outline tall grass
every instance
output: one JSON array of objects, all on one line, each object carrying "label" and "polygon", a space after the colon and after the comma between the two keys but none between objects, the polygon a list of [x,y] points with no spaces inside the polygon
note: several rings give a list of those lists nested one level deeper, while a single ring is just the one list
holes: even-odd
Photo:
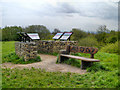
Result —
[{"label": "tall grass", "polygon": [[[106,46],[102,47],[100,51],[102,52],[113,53],[118,53],[118,41],[115,43],[107,44]],[[119,43],[120,43],[120,42],[119,41]]]}]

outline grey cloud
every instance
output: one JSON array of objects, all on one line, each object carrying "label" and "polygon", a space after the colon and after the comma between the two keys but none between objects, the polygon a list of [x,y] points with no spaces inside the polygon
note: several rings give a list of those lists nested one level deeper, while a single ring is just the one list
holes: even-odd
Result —
[{"label": "grey cloud", "polygon": [[76,10],[78,9],[74,8],[74,6],[72,6],[68,3],[58,3],[58,6],[57,13],[78,13],[80,12]]},{"label": "grey cloud", "polygon": [[[94,2],[95,3],[91,2],[93,3],[87,2],[89,3],[77,3],[73,6],[69,3],[58,3],[58,7],[56,8],[56,12],[58,13],[62,13],[69,14],[68,16],[71,14],[75,14],[73,13],[77,14],[76,13],[80,15],[80,16],[89,17],[95,17],[104,19],[108,19],[117,20],[118,18],[118,13],[117,15],[118,8],[108,4],[104,2],[105,3],[101,2],[100,3],[96,2],[98,3]],[[117,5],[117,3],[113,3],[115,4],[116,7]]]}]

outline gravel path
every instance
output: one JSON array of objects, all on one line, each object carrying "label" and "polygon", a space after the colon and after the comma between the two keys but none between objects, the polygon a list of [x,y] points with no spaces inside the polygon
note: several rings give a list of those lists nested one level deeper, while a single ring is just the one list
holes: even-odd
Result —
[{"label": "gravel path", "polygon": [[40,54],[40,56],[42,60],[41,62],[38,62],[30,64],[19,64],[5,63],[2,64],[2,68],[12,68],[10,69],[17,68],[21,69],[25,68],[29,68],[29,69],[33,67],[35,68],[39,68],[44,69],[47,71],[52,72],[60,71],[61,72],[69,72],[82,74],[86,73],[86,70],[81,70],[81,69],[70,65],[64,64],[56,64],[57,57],[55,56],[50,55]]}]

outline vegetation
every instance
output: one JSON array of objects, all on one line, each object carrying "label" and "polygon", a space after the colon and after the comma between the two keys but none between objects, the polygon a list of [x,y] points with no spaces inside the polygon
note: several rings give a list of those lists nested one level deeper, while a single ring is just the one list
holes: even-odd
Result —
[{"label": "vegetation", "polygon": [[[109,44],[108,44],[104,47],[101,48],[102,53],[103,52],[112,53],[118,53],[118,40],[117,42]],[[120,43],[120,42],[119,41],[119,43]]]},{"label": "vegetation", "polygon": [[[97,52],[99,53],[96,53],[94,57],[95,57],[95,58],[100,60],[100,62],[93,63],[95,64],[93,66],[88,68],[87,70],[90,71],[94,71],[95,72],[100,70],[111,71],[113,68],[110,66],[115,66],[113,67],[117,69],[118,67],[118,55],[114,54],[105,53],[101,52]],[[62,62],[70,65],[75,66],[80,68],[81,64],[81,61],[80,60],[72,59],[67,59],[69,60],[64,60],[66,61]],[[78,56],[85,57],[89,58],[90,56],[90,54],[81,53],[77,53],[72,55]]]},{"label": "vegetation", "polygon": [[21,88],[115,88],[119,87],[118,84],[118,71],[116,70],[113,71],[115,72],[104,71],[100,71],[95,73],[93,72],[82,75],[70,73],[68,72],[69,73],[52,72],[47,72],[43,70],[39,69],[35,69],[33,68],[31,69],[25,69],[21,70],[17,69],[4,69],[2,70],[3,76],[2,81],[3,79],[2,86],[3,84],[3,88]]},{"label": "vegetation", "polygon": [[78,44],[80,45],[78,46],[82,46],[93,47],[98,47],[98,43],[95,37],[89,37],[91,36],[84,38],[79,40]]},{"label": "vegetation", "polygon": [[38,33],[40,37],[40,39],[44,39],[42,40],[46,39],[50,39],[50,34],[51,36],[50,32],[45,26],[41,25],[32,25],[30,26],[29,26],[23,29],[23,32],[30,33]]},{"label": "vegetation", "polygon": [[[118,77],[120,76],[120,72],[118,72],[118,57],[120,57],[118,48],[118,41],[120,38],[118,35],[120,32],[112,30],[108,30],[106,26],[105,25],[98,27],[98,28],[96,33],[88,32],[76,28],[72,29],[73,34],[71,40],[73,40],[78,41],[80,46],[96,47],[99,48],[99,52],[95,54],[95,58],[100,60],[101,61],[99,63],[95,62],[93,66],[87,68],[87,73],[83,75],[67,72],[69,73],[53,72],[46,72],[45,70],[37,69],[31,68],[33,69],[2,69],[2,73],[3,77],[2,78],[2,82],[3,88],[52,88],[118,88],[120,87],[120,83],[118,81]],[[18,63],[25,64],[24,60],[23,58],[19,58],[15,53],[15,47],[14,42],[16,42],[11,40],[19,40],[17,35],[16,32],[21,31],[25,32],[32,33],[36,32],[39,33],[41,40],[51,40],[53,36],[54,35],[61,30],[57,29],[56,29],[51,33],[45,26],[41,25],[32,25],[24,28],[15,26],[7,27],[3,28],[2,31],[2,39],[0,38],[4,42],[0,42],[0,44],[2,43],[2,52],[2,57],[3,63],[6,62],[11,62],[16,64]],[[64,63],[75,66],[80,68],[81,64],[80,60],[73,59],[69,59],[64,62]],[[90,56],[89,54],[81,53],[71,53],[77,56],[87,57],[91,57]],[[27,63],[31,63],[34,61],[36,62],[41,60],[39,56],[34,60],[30,60],[30,62],[25,62]],[[58,63],[58,58],[57,53],[52,54],[56,56],[57,56],[57,61],[56,63]]]},{"label": "vegetation", "polygon": [[8,42],[4,41],[2,43],[1,41],[2,49],[2,57],[6,56],[7,55],[15,52],[15,41],[6,41]]},{"label": "vegetation", "polygon": [[[40,88],[116,88],[120,87],[120,85],[118,82],[118,76],[120,76],[120,74],[118,71],[118,55],[116,54],[112,54],[101,52],[97,52],[99,53],[95,54],[95,58],[99,59],[102,62],[97,63],[93,63],[95,64],[91,67],[87,68],[88,73],[82,75],[78,74],[70,73],[71,72],[66,73],[56,72],[46,72],[45,70],[37,69],[31,68],[33,69],[21,69],[23,70],[17,69],[2,69],[2,73],[3,77],[2,78],[2,82],[3,88]],[[78,60],[66,60],[65,64],[66,63],[70,64],[74,66],[80,67],[80,61]],[[4,49],[4,56],[8,57],[12,59],[14,55],[14,52],[13,55],[8,54],[7,50],[9,49]],[[86,57],[90,57],[90,55],[89,54],[81,53],[78,53],[74,54],[74,55]],[[7,43],[2,45],[4,46],[3,47],[8,45],[5,44],[12,44],[10,46],[14,45],[14,42],[4,42]],[[14,48],[12,48],[13,50],[10,50],[9,53],[11,53],[14,51]],[[9,55],[7,56],[5,55]],[[2,57],[4,58],[6,57]]]},{"label": "vegetation", "polygon": [[25,61],[23,57],[21,58],[20,58],[14,53],[10,53],[12,54],[9,54],[3,57],[2,63],[9,62],[16,64],[26,64],[36,62],[40,62],[41,60],[40,56],[38,56],[34,59],[31,59],[27,61]]},{"label": "vegetation", "polygon": [[82,38],[87,37],[87,33],[82,30],[74,28],[73,30],[72,28],[72,32],[75,34],[73,34],[73,38],[72,39],[76,41],[77,39],[77,41]]},{"label": "vegetation", "polygon": [[[71,40],[74,40],[79,42],[79,45],[84,46],[90,46],[94,47],[93,46],[98,48],[100,49],[104,46],[108,44],[111,44],[117,42],[119,38],[118,35],[119,33],[120,35],[120,32],[118,31],[113,30],[109,30],[106,25],[103,25],[99,26],[97,30],[95,31],[97,32],[92,33],[94,32],[85,32],[85,31],[80,29],[74,28],[71,30],[73,33],[72,38],[71,36]],[[14,26],[6,27],[2,29],[0,31],[2,30],[2,41],[18,41],[19,39],[17,33],[18,32],[23,31],[21,32],[32,33],[38,33],[42,41],[43,40],[52,40],[52,38],[57,32],[61,32],[60,30],[55,28],[53,32],[50,32],[49,29],[46,29],[48,28],[42,25],[32,25],[24,28],[19,26],[18,28],[18,26]]]},{"label": "vegetation", "polygon": [[5,41],[14,41],[15,39],[15,41],[19,39],[19,35],[18,37],[17,32],[21,32],[22,31],[22,27],[12,26],[10,27],[6,27],[2,29],[2,40]]},{"label": "vegetation", "polygon": [[33,25],[23,28],[19,26],[20,27],[14,26],[6,27],[2,29],[2,41],[18,41],[19,39],[19,35],[18,37],[17,32],[21,32],[32,33],[36,33],[36,31],[39,35],[41,39],[50,39],[51,37],[50,31],[44,26],[42,25]]},{"label": "vegetation", "polygon": [[[19,58],[15,53],[15,41],[11,41],[7,42],[3,42],[1,43],[2,45],[2,63],[9,62],[16,64],[26,64],[36,62],[42,61],[41,60],[40,56],[38,56],[34,59],[29,60],[25,62],[24,58],[23,57]],[[9,46],[8,47],[8,45],[9,45]]]}]

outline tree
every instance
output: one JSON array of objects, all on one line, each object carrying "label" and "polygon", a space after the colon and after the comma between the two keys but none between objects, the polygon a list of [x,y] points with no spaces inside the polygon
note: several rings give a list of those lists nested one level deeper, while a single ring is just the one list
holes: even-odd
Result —
[{"label": "tree", "polygon": [[109,33],[110,32],[109,28],[108,30],[106,25],[102,25],[98,27],[97,32],[98,33]]},{"label": "tree", "polygon": [[12,26],[8,27],[6,25],[6,27],[2,29],[2,39],[3,41],[7,41],[18,40],[19,36],[18,37],[17,32],[21,32],[22,30],[23,29],[19,26],[20,27],[16,26]]},{"label": "tree", "polygon": [[77,40],[78,42],[78,40],[87,36],[87,33],[82,30],[74,28],[72,29],[73,35],[73,40]]},{"label": "tree", "polygon": [[98,42],[101,42],[106,43],[107,35],[107,33],[111,32],[109,31],[111,30],[107,29],[106,25],[102,25],[98,27],[96,36],[95,36]]},{"label": "tree", "polygon": [[27,27],[23,30],[27,33],[38,33],[41,39],[49,39],[50,33],[50,32],[45,26],[41,25],[32,25]]},{"label": "tree", "polygon": [[51,33],[54,35],[58,33],[58,32],[62,32],[60,30],[55,28],[53,32]]}]

